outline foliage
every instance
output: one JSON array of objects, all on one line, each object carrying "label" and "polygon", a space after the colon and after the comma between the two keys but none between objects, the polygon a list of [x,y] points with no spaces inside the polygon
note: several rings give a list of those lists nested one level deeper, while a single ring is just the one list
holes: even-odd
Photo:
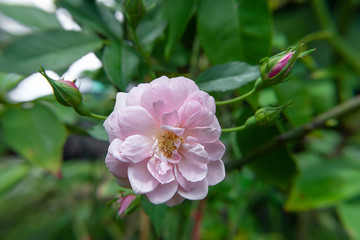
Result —
[{"label": "foliage", "polygon": [[[359,1],[345,1],[305,0],[301,1],[241,0],[116,0],[112,6],[103,5],[100,1],[75,0],[56,0],[56,7],[66,9],[82,30],[76,31],[65,30],[54,14],[32,7],[0,3],[0,13],[29,28],[28,33],[15,35],[0,29],[0,234],[3,239],[254,239],[360,239],[358,219],[360,215],[360,149],[360,99],[357,95],[360,91],[360,28]],[[132,212],[123,218],[116,216],[119,207],[116,200],[127,191],[118,187],[114,177],[107,171],[104,160],[108,145],[100,114],[106,116],[113,110],[116,91],[129,91],[130,86],[149,81],[163,75],[173,77],[181,75],[195,80],[199,87],[213,96],[217,102],[217,116],[224,131],[221,137],[227,148],[224,158],[228,175],[222,183],[210,188],[207,198],[201,201],[188,201],[171,208],[161,205],[152,205],[143,197]],[[60,105],[52,95],[20,103],[12,102],[8,94],[27,77],[39,70],[41,66],[62,75],[74,61],[93,51],[103,64],[101,68],[83,74],[102,90],[82,92],[82,100],[94,114],[78,115],[73,109]],[[255,87],[261,78],[260,61],[300,44],[304,44],[296,55],[300,57],[290,72],[282,70],[282,76],[289,75],[278,84],[260,88]],[[267,127],[244,124],[259,108],[288,105],[273,125]],[[236,126],[243,126],[234,131],[224,130]],[[306,50],[317,48],[308,56]]]}]

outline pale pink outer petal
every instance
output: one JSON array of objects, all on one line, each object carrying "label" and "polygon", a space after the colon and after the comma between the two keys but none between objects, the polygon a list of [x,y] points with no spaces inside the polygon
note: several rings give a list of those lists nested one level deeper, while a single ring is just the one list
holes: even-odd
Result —
[{"label": "pale pink outer petal", "polygon": [[169,78],[165,76],[160,76],[162,77],[157,78],[150,82],[150,84],[149,84],[151,87],[161,85],[168,85],[169,83]]},{"label": "pale pink outer petal", "polygon": [[[151,85],[149,88],[145,89],[141,97],[141,106],[149,112],[154,118],[155,119],[161,120],[161,116],[157,115],[162,113],[159,110],[163,112],[169,112],[173,110],[174,108],[174,103],[173,97],[170,90],[168,86],[164,84],[165,85]],[[161,102],[165,104],[165,105],[160,108],[159,107],[155,107],[157,105],[156,104]],[[156,109],[158,110],[159,111],[155,112]]]},{"label": "pale pink outer petal", "polygon": [[179,170],[184,178],[192,182],[197,182],[202,180],[206,177],[207,171],[207,165],[205,164],[194,161],[193,161],[189,159],[182,158],[177,165]]},{"label": "pale pink outer petal", "polygon": [[216,160],[221,159],[225,152],[225,147],[223,143],[219,140],[216,141],[212,143],[205,143],[201,144],[205,147],[205,150],[209,155],[211,161],[212,161]]},{"label": "pale pink outer petal", "polygon": [[183,77],[178,77],[174,78],[170,79],[169,87],[171,91],[174,101],[175,99],[174,106],[175,109],[179,109],[180,107],[191,93],[198,91],[199,91],[199,89],[195,82],[190,79]]},{"label": "pale pink outer petal", "polygon": [[222,181],[225,177],[225,169],[224,164],[222,160],[218,160],[214,161],[211,161],[208,165],[208,172],[206,177],[208,182],[208,185],[211,186],[215,185]]},{"label": "pale pink outer petal", "polygon": [[128,95],[129,94],[125,93],[119,92],[121,93],[117,93],[116,98],[116,102],[114,108],[114,110],[108,117],[105,121],[103,125],[109,136],[109,142],[112,142],[114,138],[119,137],[120,137],[120,135],[118,119],[116,112],[117,111],[126,106],[126,99]]},{"label": "pale pink outer petal", "polygon": [[134,192],[138,194],[142,194],[150,192],[154,190],[159,184],[159,183],[151,174],[148,170],[147,167],[147,161],[142,161],[142,162],[134,164],[130,164],[128,170],[128,175],[131,186]]},{"label": "pale pink outer petal", "polygon": [[182,188],[186,191],[188,191],[192,189],[194,185],[194,183],[187,180],[186,180],[178,169],[178,167],[175,167],[174,171],[176,179]]},{"label": "pale pink outer petal", "polygon": [[109,138],[109,142],[111,142],[117,137],[115,136],[120,137],[120,131],[118,121],[117,114],[113,112],[108,116],[103,125],[105,129],[108,134]]},{"label": "pale pink outer petal", "polygon": [[185,159],[188,159],[197,162],[201,163],[206,164],[209,162],[209,156],[205,149],[203,145],[199,144],[200,143],[190,144],[185,143],[181,145],[180,150],[181,153]]},{"label": "pale pink outer petal", "polygon": [[187,138],[186,142],[191,143],[204,143],[213,142],[219,139],[219,138],[221,134],[221,130],[217,128],[207,127],[196,127],[186,131]]},{"label": "pale pink outer petal", "polygon": [[171,207],[179,204],[183,202],[184,200],[183,196],[182,198],[177,192],[170,200],[165,203],[167,206]]},{"label": "pale pink outer petal", "polygon": [[200,103],[196,101],[189,101],[185,103],[187,104],[183,104],[178,111],[180,123],[182,125],[184,125],[188,118],[195,113],[201,110],[202,107]]},{"label": "pale pink outer petal", "polygon": [[185,105],[187,101],[195,101],[199,102],[202,106],[206,108],[210,111],[215,114],[216,109],[215,102],[214,98],[207,93],[203,91],[196,91],[198,92],[194,92],[187,98],[185,103],[184,103]]},{"label": "pale pink outer petal", "polygon": [[121,144],[120,149],[121,154],[122,158],[130,161],[136,163],[144,160],[152,155],[152,152],[151,152],[154,141],[152,138],[146,136],[140,135],[132,135],[125,139],[125,141]]},{"label": "pale pink outer petal", "polygon": [[179,186],[178,191],[177,191],[179,195],[187,199],[192,200],[200,200],[205,198],[208,192],[208,183],[206,178],[202,180],[202,181],[194,183],[194,187],[190,190],[189,191],[185,191],[182,187]]},{"label": "pale pink outer petal", "polygon": [[196,127],[208,126],[213,120],[215,116],[213,112],[209,111],[207,108],[203,107],[198,111],[194,113],[188,118],[183,126],[184,128],[189,129]]},{"label": "pale pink outer petal", "polygon": [[151,202],[155,204],[159,204],[164,203],[170,200],[174,195],[177,191],[178,187],[178,183],[176,181],[172,181],[172,182],[165,184],[159,184],[156,189],[146,194],[146,195]]},{"label": "pale pink outer petal", "polygon": [[108,153],[105,159],[105,163],[110,172],[117,178],[125,178],[128,176],[127,173],[128,168],[129,164],[116,159],[110,154]]},{"label": "pale pink outer petal", "polygon": [[129,136],[138,134],[140,135],[151,136],[156,135],[157,124],[153,118],[144,108],[137,106],[129,106],[131,107],[126,107],[120,110],[118,114],[119,114],[119,121],[121,136],[123,140]]},{"label": "pale pink outer petal", "polygon": [[117,138],[115,138],[111,143],[108,149],[108,153],[112,155],[112,156],[118,160],[126,163],[130,163],[129,161],[123,158],[120,150],[122,145],[123,141]]},{"label": "pale pink outer petal", "polygon": [[140,84],[136,87],[134,87],[129,91],[128,96],[126,100],[126,105],[129,106],[140,106],[140,102],[141,96],[144,90],[148,88],[149,86],[149,84],[142,83],[144,84]]},{"label": "pale pink outer petal", "polygon": [[115,104],[114,111],[119,111],[120,109],[125,107],[126,105],[126,100],[128,96],[128,93],[120,92],[118,94],[117,92],[116,98],[116,102]]}]

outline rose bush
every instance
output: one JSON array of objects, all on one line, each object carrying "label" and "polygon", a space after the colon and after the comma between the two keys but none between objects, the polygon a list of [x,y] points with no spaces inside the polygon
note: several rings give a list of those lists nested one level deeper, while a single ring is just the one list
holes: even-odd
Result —
[{"label": "rose bush", "polygon": [[225,147],[219,139],[221,132],[221,128],[215,115],[215,100],[207,93],[200,90],[192,80],[182,77],[168,79],[164,76],[133,88],[129,93],[118,93],[114,110],[105,121],[104,126],[109,136],[110,144],[105,162],[109,170],[118,180],[119,185],[132,188],[135,193],[146,195],[151,202],[157,204],[166,203],[169,207],[181,203],[184,199],[197,200],[202,199],[208,194],[208,186],[215,185],[224,179],[225,175],[224,163],[221,159],[225,151]]}]

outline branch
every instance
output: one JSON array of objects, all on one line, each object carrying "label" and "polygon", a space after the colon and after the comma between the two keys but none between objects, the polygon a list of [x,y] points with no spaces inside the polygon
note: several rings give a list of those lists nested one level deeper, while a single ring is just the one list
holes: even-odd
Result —
[{"label": "branch", "polygon": [[360,109],[360,95],[359,95],[343,103],[338,105],[324,113],[321,114],[316,117],[310,122],[292,129],[288,131],[283,133],[262,145],[237,161],[229,164],[226,167],[228,171],[234,169],[240,169],[246,165],[255,161],[258,157],[263,155],[272,150],[285,144],[289,142],[303,137],[312,131],[316,129],[324,126],[329,119],[337,119],[345,116],[355,111]]}]

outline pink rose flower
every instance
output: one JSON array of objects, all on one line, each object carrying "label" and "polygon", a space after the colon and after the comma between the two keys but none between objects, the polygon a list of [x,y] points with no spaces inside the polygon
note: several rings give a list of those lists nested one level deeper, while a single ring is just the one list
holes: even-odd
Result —
[{"label": "pink rose flower", "polygon": [[215,185],[224,179],[225,175],[224,163],[221,159],[225,151],[225,147],[220,141],[221,128],[215,115],[215,100],[205,92],[200,90],[192,80],[182,77],[168,79],[165,75],[151,82],[134,87],[129,93],[118,93],[114,110],[105,121],[104,126],[109,136],[110,144],[105,162],[109,170],[118,180],[119,185],[132,188],[135,193],[145,195],[154,204],[164,203],[171,206],[181,203],[184,199],[197,200],[205,198],[208,192],[208,186]]}]

